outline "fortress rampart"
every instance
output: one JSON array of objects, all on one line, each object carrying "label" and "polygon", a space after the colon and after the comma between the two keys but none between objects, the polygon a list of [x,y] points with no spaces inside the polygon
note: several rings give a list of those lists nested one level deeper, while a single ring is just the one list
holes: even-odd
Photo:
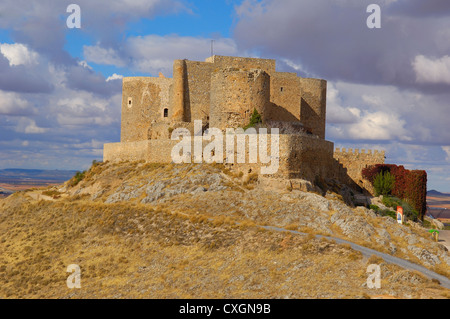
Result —
[{"label": "fortress rampart", "polygon": [[371,150],[366,151],[365,149],[360,150],[358,149],[344,149],[337,148],[334,152],[334,158],[337,162],[337,178],[347,183],[354,183],[360,187],[372,193],[373,193],[372,186],[369,181],[365,180],[362,175],[362,171],[363,169],[372,165],[385,163],[385,151]]},{"label": "fortress rampart", "polygon": [[[274,174],[269,174],[268,176],[281,178],[292,179],[299,178],[314,181],[317,175],[326,178],[334,178],[333,143],[312,136],[302,135],[279,134],[279,153],[276,161],[278,168]],[[159,163],[172,163],[171,151],[180,142],[175,140],[159,140],[149,140],[126,143],[110,143],[105,145],[104,154],[104,161],[143,161]],[[234,159],[232,163],[227,163],[227,152],[225,140],[222,151],[223,156],[220,162],[224,163],[234,170],[247,173],[254,172],[259,173],[262,166],[266,167],[276,163],[274,160],[263,164],[259,155],[259,148],[262,147],[259,140],[255,134],[255,143],[249,143],[249,137],[246,135],[246,145],[244,151],[245,163],[238,163],[238,142],[237,134],[234,138]],[[268,156],[275,155],[271,153],[271,138],[269,133],[268,135],[267,144],[264,145]],[[192,137],[191,143],[190,162],[195,163],[194,144],[194,137]],[[201,141],[203,151],[210,142],[208,141]],[[256,161],[252,162],[250,152],[257,155]]]},{"label": "fortress rampart", "polygon": [[[367,189],[367,183],[362,179],[361,170],[369,165],[384,163],[384,152],[349,151],[337,149],[333,153],[334,143],[325,140],[327,82],[324,80],[299,77],[296,73],[277,72],[275,60],[267,59],[218,56],[213,56],[203,61],[175,60],[173,66],[173,78],[166,78],[161,73],[159,77],[127,77],[123,79],[121,142],[106,144],[104,148],[104,160],[114,161],[133,160],[168,163],[172,161],[171,150],[178,142],[170,140],[172,131],[178,128],[185,128],[192,134],[203,134],[207,128],[217,128],[223,131],[228,128],[236,129],[247,125],[254,110],[258,111],[262,119],[262,126],[279,128],[281,133],[279,137],[279,171],[274,175],[285,178],[300,178],[314,181],[317,177],[338,179]],[[260,172],[261,163],[232,164],[236,169]],[[203,124],[200,132],[195,132],[194,120],[201,120]]]}]

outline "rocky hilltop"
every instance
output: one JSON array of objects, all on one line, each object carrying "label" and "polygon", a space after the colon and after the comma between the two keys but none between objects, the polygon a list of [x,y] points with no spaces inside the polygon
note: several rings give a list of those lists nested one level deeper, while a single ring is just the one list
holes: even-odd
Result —
[{"label": "rocky hilltop", "polygon": [[[393,218],[380,216],[374,211],[354,204],[355,193],[346,186],[329,182],[318,187],[304,181],[280,181],[260,178],[250,172],[233,172],[221,165],[191,164],[167,165],[124,162],[117,164],[107,163],[93,164],[90,170],[57,187],[17,193],[0,202],[0,297],[99,298],[350,298],[390,296],[402,298],[435,298],[450,297],[450,290],[421,273],[389,263],[378,257],[364,254],[347,244],[342,244],[344,240],[420,265],[448,278],[450,273],[450,255],[444,246],[431,240],[430,234],[418,223],[410,222],[401,226]],[[66,285],[66,267],[76,263],[81,267],[82,289],[69,290]],[[370,263],[381,266],[381,289],[368,289],[366,268]]]}]

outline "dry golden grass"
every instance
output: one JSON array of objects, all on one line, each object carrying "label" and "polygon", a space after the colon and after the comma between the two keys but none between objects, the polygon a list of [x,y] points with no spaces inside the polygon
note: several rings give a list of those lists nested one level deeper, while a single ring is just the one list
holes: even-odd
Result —
[{"label": "dry golden grass", "polygon": [[[250,221],[244,221],[238,226],[234,220],[211,219],[201,213],[196,216],[155,210],[144,205],[106,204],[82,201],[70,202],[51,202],[42,201],[3,211],[0,220],[0,248],[2,252],[0,259],[0,298],[62,298],[70,296],[76,298],[274,298],[282,297],[297,298],[359,298],[374,292],[360,286],[365,281],[359,274],[365,267],[361,255],[347,246],[339,245],[325,239],[321,240],[314,239],[314,235],[303,236],[260,230]],[[81,267],[82,289],[71,290],[66,287],[67,265],[76,263]],[[385,293],[398,289],[400,297],[403,289],[387,282]],[[416,287],[407,287],[406,291],[420,289]]]},{"label": "dry golden grass", "polygon": [[[160,178],[170,180],[175,174],[173,165],[134,163],[115,164],[103,163],[92,167],[78,186],[67,190],[72,196],[52,201],[33,201],[23,192],[0,202],[0,298],[269,298],[366,298],[376,295],[393,295],[397,297],[445,298],[449,292],[426,278],[410,284],[401,278],[414,276],[397,267],[383,266],[390,275],[383,279],[382,289],[374,291],[364,287],[367,264],[360,253],[351,249],[349,245],[340,245],[326,239],[314,239],[321,231],[307,227],[296,217],[285,224],[284,228],[309,233],[305,236],[271,231],[259,227],[264,224],[275,225],[277,215],[266,213],[280,210],[284,205],[277,202],[278,194],[260,198],[260,193],[242,186],[247,181],[251,187],[257,180],[257,176],[249,174],[243,182],[243,174],[228,171],[222,164],[203,167],[209,172],[226,174],[229,189],[219,192],[210,192],[205,200],[186,194],[177,195],[162,202],[149,205],[138,204],[145,194],[133,200],[105,205],[104,200],[126,181],[127,185],[141,185],[143,181]],[[82,289],[71,290],[66,287],[67,267],[70,263],[81,266]],[[244,195],[258,203],[250,215],[238,205],[229,205],[234,198]],[[90,192],[73,195],[78,190],[90,189],[103,189],[102,195],[93,202]],[[187,166],[176,166],[178,177],[197,175]],[[403,248],[408,244],[395,236],[393,240]],[[445,268],[435,270],[446,272]]]}]

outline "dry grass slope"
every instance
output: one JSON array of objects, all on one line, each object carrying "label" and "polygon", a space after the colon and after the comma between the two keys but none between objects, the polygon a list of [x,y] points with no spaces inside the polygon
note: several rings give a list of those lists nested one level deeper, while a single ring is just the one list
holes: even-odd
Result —
[{"label": "dry grass slope", "polygon": [[[366,298],[383,295],[405,298],[450,298],[449,291],[423,276],[383,262],[374,258],[367,260],[348,246],[314,238],[313,233],[329,232],[313,220],[317,218],[326,225],[335,212],[318,210],[307,198],[316,194],[298,194],[284,190],[282,194],[261,190],[257,187],[257,179],[252,174],[232,173],[221,165],[183,166],[130,163],[112,164],[96,164],[77,185],[19,193],[0,202],[0,298]],[[380,264],[382,272],[382,288],[377,290],[368,289],[366,268],[371,263]],[[67,289],[67,267],[70,263],[81,266],[81,289]],[[307,230],[312,235],[304,236],[264,230],[257,225],[268,224],[293,229]]]}]

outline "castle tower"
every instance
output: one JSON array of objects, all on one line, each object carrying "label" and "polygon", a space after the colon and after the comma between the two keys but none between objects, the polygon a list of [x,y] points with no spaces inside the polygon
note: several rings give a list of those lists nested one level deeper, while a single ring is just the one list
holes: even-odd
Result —
[{"label": "castle tower", "polygon": [[185,121],[185,85],[187,75],[186,68],[186,64],[185,60],[174,60],[173,71],[173,107],[172,120],[177,122],[181,122]]},{"label": "castle tower", "polygon": [[323,139],[325,138],[326,116],[326,103],[327,85],[327,81],[319,79],[300,78],[301,95],[300,116],[300,120],[306,128],[316,135]]},{"label": "castle tower", "polygon": [[219,69],[213,73],[211,77],[210,114],[210,127],[221,128],[219,129],[245,127],[248,123],[255,108],[261,116],[263,121],[265,121],[268,105],[270,102],[270,76],[264,71],[260,69],[253,69],[249,70],[234,68],[226,68],[224,69]]}]

